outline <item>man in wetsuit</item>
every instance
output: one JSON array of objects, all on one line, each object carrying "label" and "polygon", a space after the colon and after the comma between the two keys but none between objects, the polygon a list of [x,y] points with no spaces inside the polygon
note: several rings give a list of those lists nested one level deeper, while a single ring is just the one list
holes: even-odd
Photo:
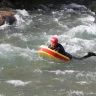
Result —
[{"label": "man in wetsuit", "polygon": [[59,43],[58,42],[58,38],[54,37],[52,37],[50,41],[50,45],[47,47],[58,52],[70,58],[71,59],[73,59],[82,60],[92,56],[96,56],[96,54],[92,52],[88,52],[88,54],[82,57],[77,57],[73,56],[64,50],[64,47]]}]

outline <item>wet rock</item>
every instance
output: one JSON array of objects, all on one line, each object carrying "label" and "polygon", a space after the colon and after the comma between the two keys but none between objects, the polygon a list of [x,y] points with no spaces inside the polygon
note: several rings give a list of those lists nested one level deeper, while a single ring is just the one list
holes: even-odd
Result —
[{"label": "wet rock", "polygon": [[15,15],[15,12],[11,11],[7,11],[3,10],[4,11],[0,10],[0,26],[4,24],[5,22],[10,25],[12,25],[15,21],[16,23],[16,19],[14,15]]}]

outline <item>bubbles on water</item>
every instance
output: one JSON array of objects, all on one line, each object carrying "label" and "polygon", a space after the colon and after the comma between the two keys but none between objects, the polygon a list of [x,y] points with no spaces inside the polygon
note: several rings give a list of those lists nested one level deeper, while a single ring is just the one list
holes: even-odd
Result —
[{"label": "bubbles on water", "polygon": [[90,15],[88,15],[88,16],[80,18],[78,18],[79,21],[86,24],[90,24],[89,25],[95,21],[95,17],[94,17]]},{"label": "bubbles on water", "polygon": [[81,81],[79,82],[75,82],[81,85],[85,85],[89,84],[89,83],[85,81]]},{"label": "bubbles on water", "polygon": [[29,13],[24,9],[22,10],[17,10],[18,14],[21,14],[23,16],[29,16]]},{"label": "bubbles on water", "polygon": [[[15,58],[19,57],[17,60],[20,58],[22,59],[25,59],[29,61],[34,61],[34,60],[37,60],[38,58],[36,59],[37,56],[39,56],[37,55],[37,51],[33,49],[32,51],[31,49],[28,48],[19,48],[19,47],[16,47],[9,44],[2,44],[0,45],[0,53],[1,55],[0,55],[0,58],[3,58],[4,59],[5,58],[5,59],[9,59],[9,60],[15,60]],[[35,59],[34,59],[35,58]]]},{"label": "bubbles on water", "polygon": [[50,71],[44,70],[48,72],[55,73],[57,75],[63,74],[62,75],[70,74],[70,75],[74,73],[75,72],[77,71],[71,70],[66,70],[62,71],[60,70]]},{"label": "bubbles on water", "polygon": [[78,96],[84,96],[84,95],[83,91],[79,91],[71,90],[66,93],[68,93],[67,96],[77,95]]},{"label": "bubbles on water", "polygon": [[42,70],[38,69],[35,69],[34,72],[41,73],[42,73]]},{"label": "bubbles on water", "polygon": [[31,81],[24,82],[20,80],[10,80],[5,82],[9,83],[7,84],[12,84],[16,87],[17,86],[24,86],[31,83]]},{"label": "bubbles on water", "polygon": [[0,26],[0,30],[4,30],[6,28],[10,26],[6,23],[4,25]]},{"label": "bubbles on water", "polygon": [[18,28],[22,28],[22,29],[27,25],[29,25],[32,21],[31,17],[28,12],[24,9],[22,10],[16,10],[17,12],[15,16],[17,20],[16,25],[15,27]]}]

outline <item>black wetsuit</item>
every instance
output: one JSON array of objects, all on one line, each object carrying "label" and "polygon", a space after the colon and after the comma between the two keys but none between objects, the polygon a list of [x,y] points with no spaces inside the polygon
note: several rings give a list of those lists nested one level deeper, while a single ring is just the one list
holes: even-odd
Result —
[{"label": "black wetsuit", "polygon": [[72,59],[72,55],[66,52],[63,46],[59,43],[58,43],[55,48],[52,48],[50,44],[48,47],[49,48],[58,52],[70,58],[71,59]]},{"label": "black wetsuit", "polygon": [[77,57],[73,56],[67,52],[65,50],[63,46],[59,43],[58,43],[55,48],[52,48],[50,44],[48,47],[49,48],[58,52],[70,58],[70,60],[73,59],[82,60],[92,56],[96,56],[96,54],[92,52],[88,52],[88,54],[82,57]]}]

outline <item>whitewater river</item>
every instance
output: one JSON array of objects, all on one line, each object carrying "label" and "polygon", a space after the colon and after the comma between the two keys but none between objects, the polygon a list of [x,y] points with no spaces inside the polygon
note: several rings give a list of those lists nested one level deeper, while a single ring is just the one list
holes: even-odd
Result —
[{"label": "whitewater river", "polygon": [[66,51],[75,56],[82,56],[86,54],[87,52],[91,51],[96,52],[96,28],[95,15],[89,14],[85,12],[75,11],[71,9],[67,9],[69,10],[64,10],[47,12],[43,12],[39,10],[35,12],[28,12],[25,10],[17,10],[16,19],[17,17],[17,23],[11,26],[5,25],[0,27],[0,96],[96,96],[96,57],[92,57],[84,60],[82,61],[74,60],[67,62],[59,62],[45,58],[45,59],[39,56],[38,53],[38,49],[40,45],[49,45],[49,41],[50,39],[53,35],[57,35],[59,39],[59,41],[64,47]]}]

